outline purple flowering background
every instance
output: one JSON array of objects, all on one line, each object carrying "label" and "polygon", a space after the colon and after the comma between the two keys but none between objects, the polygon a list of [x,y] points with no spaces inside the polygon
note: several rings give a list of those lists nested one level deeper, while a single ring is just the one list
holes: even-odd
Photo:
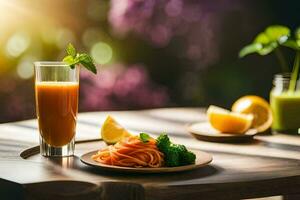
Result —
[{"label": "purple flowering background", "polygon": [[146,1],[136,0],[123,0],[125,1],[111,0],[111,8],[109,12],[109,21],[116,35],[123,36],[131,32],[146,40],[152,45],[158,47],[166,47],[174,40],[181,40],[182,43],[181,56],[194,61],[200,61],[198,66],[206,66],[216,61],[218,57],[218,22],[221,11],[241,9],[243,7],[237,1],[232,5],[232,1],[218,1],[217,5],[212,1],[207,1],[203,2],[196,0],[190,0],[186,1],[182,0],[150,0]]},{"label": "purple flowering background", "polygon": [[[91,111],[141,109],[177,106],[205,106],[212,104],[229,107],[236,98],[246,94],[255,94],[268,98],[272,83],[273,74],[279,73],[279,67],[273,55],[262,58],[258,56],[250,56],[244,59],[238,59],[237,55],[242,46],[250,42],[257,33],[263,30],[265,26],[272,24],[282,24],[295,28],[300,20],[297,8],[300,4],[296,1],[289,0],[284,4],[279,0],[222,0],[216,1],[204,0],[79,0],[75,2],[71,0],[57,1],[41,0],[34,4],[22,3],[10,12],[24,17],[15,24],[15,28],[6,26],[1,30],[2,36],[0,40],[0,122],[12,121],[26,119],[35,117],[33,76],[20,76],[24,71],[24,67],[20,68],[21,64],[31,63],[36,60],[61,60],[65,54],[64,49],[67,43],[71,42],[81,51],[92,53],[93,49],[101,47],[106,50],[105,54],[99,48],[95,58],[108,59],[97,68],[99,72],[96,76],[85,70],[81,70],[79,108],[81,112]],[[12,51],[8,47],[15,39],[17,48],[16,53],[21,48],[17,45],[28,45],[19,53],[8,57],[6,52]],[[14,33],[25,33],[25,40]],[[8,18],[0,13],[0,17],[8,21]],[[27,65],[25,71],[33,66]],[[28,11],[23,13],[18,11]]]},{"label": "purple flowering background", "polygon": [[167,89],[152,82],[144,67],[139,65],[134,65],[127,68],[119,63],[115,65],[103,70],[96,76],[85,70],[82,70],[81,74],[80,93],[81,98],[80,109],[88,111],[97,110],[115,110],[134,109],[145,108],[160,107],[166,105],[169,100]]}]

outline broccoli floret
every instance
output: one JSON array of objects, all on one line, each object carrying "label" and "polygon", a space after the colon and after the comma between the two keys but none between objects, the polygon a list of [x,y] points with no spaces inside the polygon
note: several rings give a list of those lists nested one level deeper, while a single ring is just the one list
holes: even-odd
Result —
[{"label": "broccoli floret", "polygon": [[183,152],[180,157],[180,161],[181,165],[183,165],[194,164],[195,162],[196,156],[193,152],[189,151],[185,151],[187,152]]},{"label": "broccoli floret", "polygon": [[185,146],[180,144],[173,144],[171,145],[177,148],[179,148],[177,149],[181,152],[186,152],[187,150]]},{"label": "broccoli floret", "polygon": [[177,147],[173,146],[169,146],[168,150],[165,153],[164,151],[165,159],[165,165],[169,167],[173,167],[181,165],[180,164],[180,151]]},{"label": "broccoli floret", "polygon": [[157,146],[160,150],[161,151],[164,153],[167,152],[169,147],[170,147],[171,143],[168,136],[165,134],[161,134],[157,139]]},{"label": "broccoli floret", "polygon": [[186,147],[184,145],[178,144],[173,144],[173,146],[177,148],[179,153],[179,157],[180,163],[179,165],[183,165],[194,164],[195,162],[196,157],[195,154],[190,151],[188,151]]},{"label": "broccoli floret", "polygon": [[195,154],[187,150],[185,146],[184,145],[176,144],[171,143],[168,136],[165,134],[161,134],[157,139],[157,147],[158,147],[160,151],[164,153],[165,165],[169,167],[173,167],[178,166],[191,164],[195,163],[196,156],[195,155]]}]

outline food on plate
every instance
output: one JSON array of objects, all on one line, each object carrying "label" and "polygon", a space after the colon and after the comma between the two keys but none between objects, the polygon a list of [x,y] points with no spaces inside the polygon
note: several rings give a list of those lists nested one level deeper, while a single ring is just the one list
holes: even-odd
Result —
[{"label": "food on plate", "polygon": [[241,113],[231,112],[228,110],[215,106],[210,105],[207,111],[207,113],[208,119],[212,127],[219,131],[223,133],[238,134],[243,134],[250,128],[252,124],[253,116],[250,114],[245,114]]},{"label": "food on plate", "polygon": [[251,114],[253,115],[253,119],[251,127],[255,129],[259,132],[263,132],[267,130],[267,129],[271,127],[273,119],[272,116],[272,112],[270,106],[267,101],[262,98],[258,96],[249,95],[240,98],[234,103],[232,107],[232,111],[235,112],[246,114]]},{"label": "food on plate", "polygon": [[107,147],[98,151],[92,158],[95,161],[103,164],[119,166],[126,167],[136,167],[134,168],[143,167],[153,168],[162,167],[173,167],[185,165],[194,164],[196,158],[195,154],[190,151],[188,151],[184,145],[173,144],[170,140],[168,136],[165,134],[160,135],[157,139],[151,138],[148,134],[144,133],[140,133],[137,137],[132,135],[125,137],[114,145],[110,145]]},{"label": "food on plate", "polygon": [[121,166],[128,167],[161,167],[163,163],[163,159],[164,155],[159,150],[156,145],[156,139],[150,138],[145,142],[140,139],[139,136],[129,136],[114,145],[110,145],[106,148],[101,150],[95,155],[91,157],[96,161],[104,164]]},{"label": "food on plate", "polygon": [[175,144],[170,141],[169,137],[165,134],[161,134],[157,139],[157,146],[162,153],[163,151],[164,157],[165,166],[170,167],[181,166],[186,165],[193,164],[195,163],[196,155],[192,152],[188,150],[187,149],[184,145],[180,144]]},{"label": "food on plate", "polygon": [[114,144],[126,137],[131,136],[131,134],[116,121],[113,117],[109,116],[108,116],[102,126],[101,131],[101,138],[108,144]]}]

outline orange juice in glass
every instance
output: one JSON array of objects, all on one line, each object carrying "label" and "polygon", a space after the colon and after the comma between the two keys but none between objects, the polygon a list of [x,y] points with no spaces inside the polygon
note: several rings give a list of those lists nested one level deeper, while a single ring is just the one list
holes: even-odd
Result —
[{"label": "orange juice in glass", "polygon": [[78,109],[79,77],[79,67],[77,66],[73,69],[63,62],[35,62],[35,89],[36,111],[38,121],[40,136],[40,151],[43,156],[70,156],[74,155],[76,126],[76,121]]}]

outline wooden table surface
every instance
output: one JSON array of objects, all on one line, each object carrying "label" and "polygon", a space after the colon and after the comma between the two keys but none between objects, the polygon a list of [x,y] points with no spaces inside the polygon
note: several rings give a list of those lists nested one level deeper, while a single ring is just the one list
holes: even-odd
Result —
[{"label": "wooden table surface", "polygon": [[137,111],[103,112],[79,113],[76,140],[78,141],[98,138],[101,125],[108,114],[112,115],[124,126],[133,132],[141,131],[150,133],[156,136],[163,132],[168,133],[175,142],[184,144],[189,148],[204,150],[213,155],[213,162],[206,167],[191,171],[167,174],[123,174],[97,170],[83,164],[79,160],[80,155],[91,150],[95,150],[101,146],[99,141],[77,144],[75,156],[70,158],[56,159],[49,159],[36,155],[24,159],[19,154],[26,149],[38,145],[39,134],[36,120],[29,120],[11,123],[0,124],[0,196],[9,199],[86,199],[149,199],[153,200],[168,199],[176,200],[183,199],[236,199],[280,195],[290,196],[300,192],[300,137],[280,134],[260,136],[256,136],[252,142],[240,144],[216,143],[200,141],[195,139],[186,131],[185,126],[187,124],[206,120],[204,109],[198,108],[166,108],[160,109]]}]

